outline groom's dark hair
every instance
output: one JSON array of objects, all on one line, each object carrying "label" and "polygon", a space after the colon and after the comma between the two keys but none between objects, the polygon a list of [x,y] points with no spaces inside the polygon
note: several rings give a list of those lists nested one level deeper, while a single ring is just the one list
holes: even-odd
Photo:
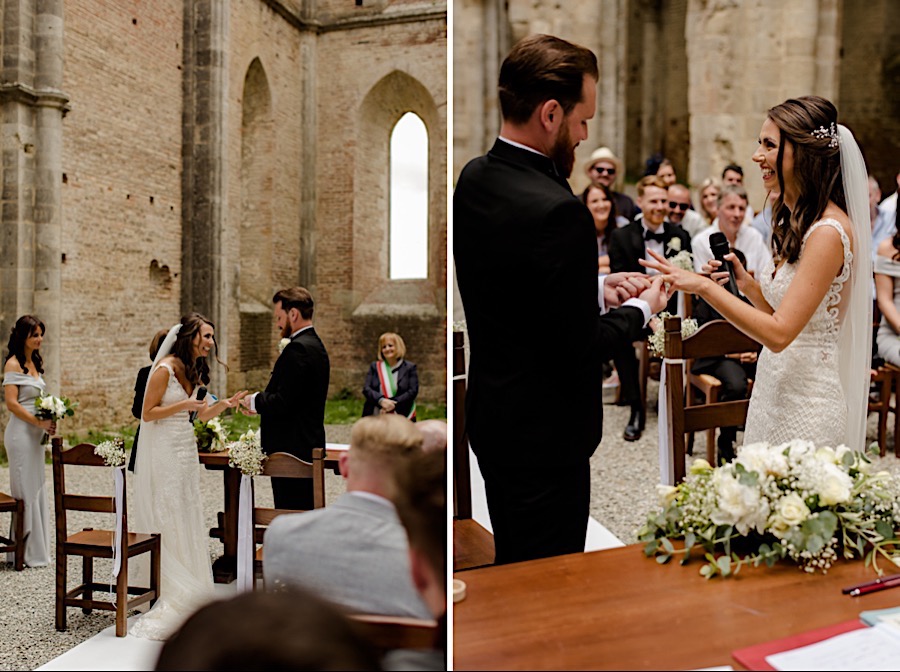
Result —
[{"label": "groom's dark hair", "polygon": [[281,303],[283,310],[287,311],[291,308],[297,308],[304,320],[311,320],[314,312],[314,301],[310,292],[306,289],[302,287],[292,287],[280,290],[272,297],[273,304]]}]

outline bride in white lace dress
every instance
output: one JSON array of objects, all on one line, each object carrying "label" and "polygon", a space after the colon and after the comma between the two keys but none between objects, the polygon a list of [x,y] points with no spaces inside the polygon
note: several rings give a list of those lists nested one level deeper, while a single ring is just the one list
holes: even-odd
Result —
[{"label": "bride in white lace dress", "polygon": [[[733,266],[739,289],[754,305],[746,304],[708,277],[676,269],[661,258],[645,264],[664,273],[664,280],[676,289],[700,295],[739,329],[763,344],[747,417],[744,444],[762,441],[776,444],[799,438],[834,447],[843,444],[857,450],[864,450],[872,329],[872,280],[867,172],[860,150],[850,130],[837,123],[837,111],[832,103],[817,96],[804,96],[771,108],[759,134],[759,147],[752,158],[760,167],[765,188],[782,193],[773,206],[773,262],[758,280],[748,275],[733,254],[727,256]],[[722,282],[727,274],[715,272],[713,278]],[[707,268],[714,271],[720,264],[714,260]]]},{"label": "bride in white lace dress", "polygon": [[146,387],[140,433],[141,444],[135,468],[134,531],[161,533],[161,597],[149,612],[139,618],[129,633],[135,636],[153,639],[166,639],[200,606],[211,599],[213,584],[207,538],[199,486],[200,473],[197,446],[189,414],[196,411],[198,419],[205,421],[238,404],[246,391],[212,404],[196,399],[198,387],[210,383],[207,358],[215,345],[213,324],[199,314],[190,313],[170,330],[157,355]]}]

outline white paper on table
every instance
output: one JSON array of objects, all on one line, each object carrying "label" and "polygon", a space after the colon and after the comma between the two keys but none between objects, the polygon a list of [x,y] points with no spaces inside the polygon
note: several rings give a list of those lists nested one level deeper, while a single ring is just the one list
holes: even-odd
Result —
[{"label": "white paper on table", "polygon": [[894,625],[880,623],[872,627],[867,627],[841,634],[819,642],[795,649],[767,656],[765,660],[777,670],[832,670],[836,671],[869,670],[896,670],[900,656],[900,628]]}]

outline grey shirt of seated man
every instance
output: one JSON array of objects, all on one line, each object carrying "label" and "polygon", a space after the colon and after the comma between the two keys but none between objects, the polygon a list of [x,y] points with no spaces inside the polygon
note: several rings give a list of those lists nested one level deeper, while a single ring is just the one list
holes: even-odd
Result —
[{"label": "grey shirt of seated man", "polygon": [[283,515],[273,521],[265,533],[263,570],[267,589],[276,589],[280,586],[299,585],[349,609],[353,613],[381,614],[426,619],[433,618],[412,583],[406,533],[391,502],[368,493],[348,492],[325,508],[303,513]]}]

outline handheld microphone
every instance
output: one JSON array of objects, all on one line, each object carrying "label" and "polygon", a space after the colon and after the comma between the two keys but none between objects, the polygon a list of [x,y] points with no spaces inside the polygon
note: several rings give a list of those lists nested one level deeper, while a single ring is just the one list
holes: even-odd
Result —
[{"label": "handheld microphone", "polygon": [[[198,400],[203,400],[206,396],[207,392],[207,388],[203,386],[198,388],[196,399]],[[190,422],[192,423],[196,420],[198,413],[197,411],[191,411],[189,418]]]},{"label": "handheld microphone", "polygon": [[710,235],[709,240],[711,250],[714,258],[722,263],[720,270],[724,270],[729,273],[729,277],[728,281],[724,286],[729,292],[736,296],[740,296],[731,262],[724,258],[731,250],[725,234],[721,232],[715,232]]}]

